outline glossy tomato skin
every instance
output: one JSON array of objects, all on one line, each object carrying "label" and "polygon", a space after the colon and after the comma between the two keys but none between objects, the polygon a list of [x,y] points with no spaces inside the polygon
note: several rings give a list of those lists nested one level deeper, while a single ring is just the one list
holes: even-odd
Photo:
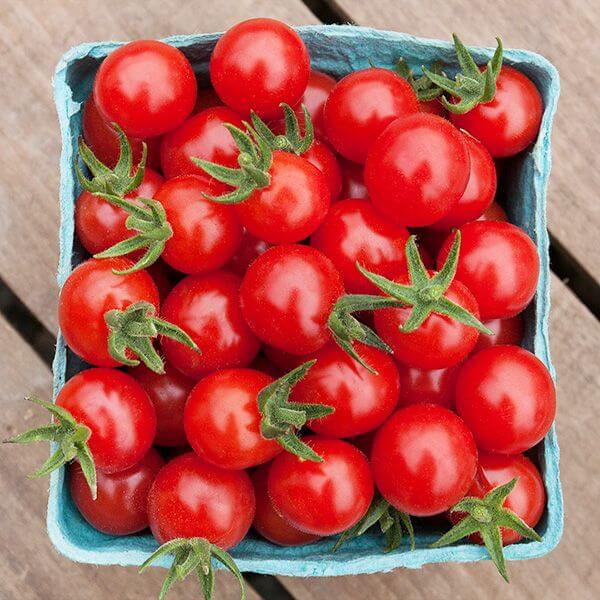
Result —
[{"label": "glossy tomato skin", "polygon": [[97,469],[107,473],[116,473],[128,469],[140,461],[150,449],[156,430],[156,414],[153,406],[145,391],[137,381],[125,373],[114,369],[95,368],[82,371],[70,379],[59,392],[55,403],[68,410],[76,421],[85,425],[91,430],[91,436],[88,442]]},{"label": "glossy tomato skin", "polygon": [[184,175],[199,175],[206,176],[205,172],[191,161],[191,157],[199,158],[225,166],[234,168],[238,166],[237,159],[239,151],[229,131],[225,128],[223,124],[231,124],[243,130],[244,126],[240,117],[231,109],[224,107],[213,107],[204,110],[190,117],[176,129],[163,136],[160,148],[160,157],[163,174],[168,178]]},{"label": "glossy tomato skin", "polygon": [[230,260],[237,250],[242,240],[242,227],[235,209],[231,206],[219,204],[204,198],[203,194],[218,195],[225,191],[225,187],[216,180],[192,175],[171,178],[161,186],[155,197],[163,206],[174,234],[167,241],[161,257],[168,264],[179,271],[188,274],[198,274],[210,272],[223,266]]},{"label": "glossy tomato skin", "polygon": [[397,120],[387,127],[372,146],[365,167],[364,177],[367,189],[374,204],[381,213],[400,225],[415,227],[427,226],[439,220],[452,211],[459,201],[467,186],[470,172],[470,159],[464,135],[443,118],[425,113],[418,113]]},{"label": "glossy tomato skin", "polygon": [[464,138],[470,157],[470,174],[466,189],[453,209],[444,217],[430,226],[434,229],[449,231],[466,223],[478,219],[489,208],[495,196],[497,184],[497,177],[494,162],[485,147],[477,140],[469,135],[465,134]]},{"label": "glossy tomato skin", "polygon": [[259,467],[252,472],[251,477],[253,483],[256,500],[256,511],[252,527],[263,537],[269,541],[281,546],[297,546],[311,543],[319,539],[319,536],[303,532],[295,528],[279,515],[274,508],[268,493],[268,476],[270,465],[266,464]]},{"label": "glossy tomato skin", "polygon": [[284,23],[272,19],[256,18],[239,23],[231,28],[219,39],[212,53],[210,64],[210,76],[213,87],[223,102],[241,115],[247,115],[252,108],[262,119],[272,119],[281,115],[280,103],[284,102],[292,106],[296,105],[301,98],[307,86],[310,70],[310,59],[306,47],[296,32]]},{"label": "glossy tomato skin", "polygon": [[[503,319],[511,317],[519,313],[528,305],[535,293],[539,275],[539,257],[535,246],[527,234],[517,226],[502,221],[478,221],[469,223],[461,227],[461,245],[456,277],[467,286],[477,300],[482,320],[486,321],[497,318]],[[438,267],[443,264],[453,241],[454,234],[451,234],[443,244],[437,259]]]},{"label": "glossy tomato skin", "polygon": [[351,73],[340,80],[329,94],[323,110],[323,125],[328,140],[339,154],[348,159],[360,163],[364,163],[372,144],[385,128],[395,119],[418,112],[419,108],[417,98],[411,86],[402,78],[390,70],[373,67]]},{"label": "glossy tomato skin", "polygon": [[186,277],[175,286],[163,304],[162,313],[163,318],[181,327],[191,336],[201,349],[201,355],[174,341],[164,338],[162,342],[162,347],[168,361],[178,370],[189,377],[198,379],[217,369],[248,366],[259,351],[260,343],[246,323],[240,309],[240,279],[235,275],[221,271],[216,271],[208,275]]},{"label": "glossy tomato skin", "polygon": [[327,144],[316,139],[312,144],[308,151],[303,154],[302,157],[316,167],[325,177],[330,194],[330,202],[334,202],[338,199],[342,185],[342,176],[339,164],[334,153]]},{"label": "glossy tomato skin", "polygon": [[535,355],[520,347],[505,345],[491,347],[475,354],[461,366],[456,385],[456,410],[472,431],[478,446],[481,450],[502,454],[516,454],[530,449],[544,437],[552,425],[556,410],[556,394],[553,380],[545,366]]},{"label": "glossy tomato skin", "polygon": [[178,456],[163,467],[155,479],[148,498],[148,514],[150,527],[154,536],[160,544],[176,538],[186,538],[201,537],[225,550],[234,546],[242,540],[250,528],[255,513],[255,499],[252,483],[245,471],[226,470],[206,463],[192,452]]},{"label": "glossy tomato skin", "polygon": [[165,374],[155,373],[142,364],[129,370],[129,374],[135,378],[147,393],[155,409],[157,417],[157,427],[153,444],[164,447],[177,447],[185,445],[187,441],[184,428],[184,408],[188,396],[195,384],[194,380],[185,376],[172,367],[169,363],[165,363]]},{"label": "glossy tomato skin", "polygon": [[357,261],[367,269],[388,278],[398,276],[406,271],[405,245],[410,233],[404,228],[394,224],[379,214],[370,202],[349,199],[338,202],[333,205],[324,221],[311,238],[311,245],[325,254],[333,263],[342,276],[346,290],[350,293],[363,294],[375,294],[377,289],[356,268]]},{"label": "glossy tomato skin", "polygon": [[195,76],[189,61],[180,50],[163,42],[152,40],[139,40],[115,49],[101,64],[94,82],[94,94],[99,110],[106,120],[118,123],[127,135],[143,138],[157,136],[176,128],[188,117],[195,105],[197,88]]},{"label": "glossy tomato skin", "polygon": [[316,230],[325,217],[330,203],[330,194],[326,178],[319,169],[302,157],[288,152],[274,151],[270,170],[271,182],[267,187],[255,190],[247,199],[235,206],[241,221],[245,228],[258,238],[272,244],[294,243],[303,240]]},{"label": "glossy tomato skin", "polygon": [[317,362],[294,388],[291,398],[294,402],[321,404],[334,407],[335,412],[325,417],[311,421],[306,425],[314,432],[322,435],[343,438],[357,436],[371,431],[381,425],[392,412],[397,404],[400,390],[398,371],[392,359],[386,353],[371,347],[357,344],[357,350],[365,362],[378,372],[375,374],[371,373],[332,342],[313,355]]},{"label": "glossy tomato skin", "polygon": [[532,81],[519,71],[511,67],[503,66],[497,79],[495,96],[491,102],[477,105],[474,109],[463,115],[451,114],[450,119],[458,127],[463,129],[482,142],[492,157],[505,157],[514,155],[523,150],[535,140],[539,131],[543,110],[542,97]]},{"label": "glossy tomato skin", "polygon": [[342,199],[369,199],[367,189],[364,183],[364,170],[363,166],[340,158],[339,162],[342,174],[342,186],[339,197]]},{"label": "glossy tomato skin", "polygon": [[307,86],[299,103],[296,107],[295,111],[300,123],[303,123],[303,112],[301,106],[304,105],[307,109],[310,115],[314,131],[316,137],[320,139],[324,139],[323,122],[323,109],[326,101],[331,91],[336,84],[336,80],[332,77],[319,71],[311,70],[309,76]]},{"label": "glossy tomato skin", "polygon": [[260,430],[261,414],[258,408],[258,394],[265,387],[273,382],[273,378],[262,372],[250,369],[227,369],[212,373],[199,381],[190,394],[185,409],[185,428],[188,441],[196,453],[205,461],[226,469],[245,469],[269,461],[283,450],[276,440],[268,440],[262,436]]},{"label": "glossy tomato skin", "polygon": [[143,530],[148,527],[147,500],[151,484],[164,463],[160,455],[155,449],[151,448],[141,461],[127,470],[110,474],[97,470],[97,497],[95,501],[78,462],[72,462],[68,468],[68,476],[70,495],[75,505],[86,521],[96,529],[109,535],[129,535]]},{"label": "glossy tomato skin", "polygon": [[342,279],[330,260],[316,249],[300,245],[286,245],[271,248],[255,260],[250,266],[242,282],[240,293],[242,311],[249,326],[262,341],[279,349],[292,354],[301,355],[316,351],[331,339],[326,323],[335,303],[344,291]]},{"label": "glossy tomato skin", "polygon": [[384,498],[400,511],[416,516],[431,516],[446,511],[463,497],[472,484],[477,469],[477,450],[471,433],[462,420],[451,411],[440,406],[429,404],[417,404],[398,410],[376,433],[371,453],[371,464],[376,485]]},{"label": "glossy tomato skin", "polygon": [[400,391],[399,406],[403,407],[415,404],[435,404],[452,410],[454,408],[455,388],[458,371],[457,366],[431,370],[425,370],[399,365]]},{"label": "glossy tomato skin", "polygon": [[480,335],[474,349],[474,352],[493,346],[500,345],[520,345],[522,341],[524,332],[524,320],[522,314],[519,314],[506,319],[493,319],[484,323],[487,327],[493,331],[493,335]]},{"label": "glossy tomato skin", "polygon": [[373,496],[373,480],[367,459],[356,447],[345,441],[317,436],[306,436],[302,440],[323,458],[323,462],[302,461],[294,455],[284,452],[273,460],[268,475],[268,492],[276,511],[293,526],[305,532],[322,536],[331,535],[342,532],[357,523],[364,515],[368,509]]},{"label": "glossy tomato skin", "polygon": [[254,236],[245,229],[242,234],[242,240],[236,252],[226,266],[226,270],[230,271],[241,277],[244,276],[249,266],[255,259],[266,251],[271,246],[266,242],[259,239]]},{"label": "glossy tomato skin", "polygon": [[114,309],[123,310],[135,302],[146,301],[159,308],[159,298],[158,291],[150,275],[143,270],[125,275],[115,275],[113,269],[120,270],[130,267],[132,262],[119,258],[98,260],[92,258],[76,267],[66,280],[59,297],[59,325],[66,342],[73,351],[91,365],[109,367],[121,366],[119,362],[112,358],[108,350],[108,328],[104,319],[105,312]]},{"label": "glossy tomato skin", "polygon": [[[374,320],[376,331],[393,350],[395,359],[402,364],[424,370],[447,368],[457,364],[466,358],[473,348],[479,336],[478,331],[472,327],[436,313],[431,313],[419,328],[412,332],[405,333],[399,329],[406,321],[412,308],[386,308],[375,311]],[[478,305],[473,295],[460,281],[454,280],[445,294],[446,298],[466,309],[475,316],[479,316]],[[406,284],[409,276],[405,275],[395,279],[400,283]]]},{"label": "glossy tomato skin", "polygon": [[[78,238],[86,250],[92,255],[103,251],[124,240],[134,236],[136,232],[126,228],[125,224],[128,214],[122,209],[111,204],[102,198],[85,190],[78,197],[75,207],[75,228]],[[126,195],[126,199],[133,200],[138,197],[153,198],[165,180],[159,173],[146,167],[142,182],[138,188]]]}]

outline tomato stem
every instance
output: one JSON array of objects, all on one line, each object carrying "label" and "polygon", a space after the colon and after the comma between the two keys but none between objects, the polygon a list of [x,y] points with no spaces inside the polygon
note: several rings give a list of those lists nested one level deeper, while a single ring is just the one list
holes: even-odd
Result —
[{"label": "tomato stem", "polygon": [[[415,92],[419,101],[423,102],[427,102],[435,99],[442,95],[444,90],[435,83],[424,74],[419,77],[415,77],[407,62],[403,58],[399,58],[394,69],[396,73],[408,82]],[[443,77],[443,62],[437,61],[430,67],[430,72]]]}]

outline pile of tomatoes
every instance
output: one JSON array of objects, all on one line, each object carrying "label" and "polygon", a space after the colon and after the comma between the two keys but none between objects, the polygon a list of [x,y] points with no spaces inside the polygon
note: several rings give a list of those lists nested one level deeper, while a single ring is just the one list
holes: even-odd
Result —
[{"label": "pile of tomatoes", "polygon": [[151,559],[168,552],[176,557],[163,594],[175,579],[197,568],[205,589],[212,594],[211,554],[240,576],[227,550],[252,533],[282,546],[306,544],[340,533],[338,545],[376,525],[385,533],[388,551],[401,545],[403,532],[413,537],[411,517],[446,515],[455,526],[436,545],[466,537],[485,543],[503,575],[507,576],[501,546],[525,537],[540,539],[533,529],[543,513],[546,493],[537,467],[525,454],[547,434],[555,415],[555,386],[543,363],[522,347],[523,311],[535,295],[540,263],[534,244],[495,201],[497,160],[520,153],[536,140],[543,109],[540,93],[525,75],[502,63],[502,43],[488,65],[477,66],[458,38],[454,39],[463,74],[451,79],[435,64],[416,77],[401,60],[396,69],[369,67],[336,79],[310,68],[308,49],[292,28],[271,19],[253,19],[234,26],[219,39],[210,58],[210,88],[198,89],[193,67],[180,50],[159,41],[136,41],[115,49],[101,65],[83,112],[80,176],[84,188],[75,205],[76,234],[91,257],[74,269],[60,293],[59,324],[68,347],[91,366],[68,380],[51,406],[55,424],[15,440],[60,439],[60,447],[40,474],[67,463],[71,498],[90,525],[111,535],[129,535],[149,527],[161,547]]}]

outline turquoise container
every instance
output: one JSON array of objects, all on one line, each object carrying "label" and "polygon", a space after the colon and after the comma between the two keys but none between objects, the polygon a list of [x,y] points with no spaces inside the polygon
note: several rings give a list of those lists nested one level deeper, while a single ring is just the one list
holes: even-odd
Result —
[{"label": "turquoise container", "polygon": [[[551,128],[559,94],[559,80],[557,70],[543,56],[523,50],[505,50],[505,63],[516,67],[533,80],[543,96],[544,111],[540,134],[535,145],[508,164],[504,193],[510,220],[527,231],[537,246],[541,261],[541,273],[535,299],[526,312],[525,347],[534,352],[554,374],[549,351],[548,328],[550,279],[546,217],[546,193],[551,164]],[[288,576],[332,576],[390,571],[399,567],[418,568],[429,563],[479,561],[489,559],[484,548],[465,542],[441,549],[431,549],[427,546],[438,537],[439,532],[417,528],[416,550],[411,552],[405,545],[384,555],[380,536],[368,534],[345,545],[335,554],[331,554],[332,540],[328,539],[304,547],[283,548],[250,536],[231,551],[241,571]],[[57,65],[54,80],[54,92],[62,139],[60,194],[61,221],[58,283],[61,287],[72,269],[84,256],[74,237],[74,202],[81,191],[73,169],[78,137],[81,133],[82,107],[92,88],[93,78],[102,60],[122,43],[116,42],[85,43],[69,50]],[[371,61],[378,66],[391,67],[401,55],[414,69],[440,59],[447,64],[449,73],[456,64],[453,48],[449,42],[418,38],[405,34],[351,26],[323,26],[301,26],[297,30],[308,46],[313,68],[327,72],[339,78],[355,70],[368,67]],[[80,515],[72,502],[62,469],[52,475],[46,524],[51,540],[60,552],[75,561],[100,565],[140,565],[157,546],[150,534],[114,537],[97,532]],[[554,428],[534,450],[543,475],[548,497],[547,509],[537,529],[542,537],[542,542],[523,541],[506,548],[507,560],[521,560],[543,556],[552,550],[560,540],[563,528],[563,504],[559,476],[559,449]],[[200,81],[208,82],[208,65],[211,52],[220,33],[170,37],[165,41],[181,49],[191,61]],[[83,367],[82,363],[68,353],[63,338],[59,335],[54,364],[54,396],[67,379]],[[474,49],[474,58],[483,64],[492,56],[493,49]],[[169,566],[168,557],[161,566]]]}]

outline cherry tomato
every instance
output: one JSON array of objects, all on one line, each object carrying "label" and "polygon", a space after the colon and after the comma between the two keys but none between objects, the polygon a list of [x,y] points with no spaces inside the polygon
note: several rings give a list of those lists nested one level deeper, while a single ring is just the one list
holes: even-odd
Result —
[{"label": "cherry tomato", "polygon": [[262,465],[251,474],[256,500],[256,511],[253,523],[254,529],[263,537],[275,544],[283,546],[295,546],[307,544],[318,540],[319,536],[300,531],[291,525],[276,512],[269,496],[267,488],[270,465]]},{"label": "cherry tomato", "polygon": [[137,381],[125,373],[114,369],[93,368],[82,371],[70,379],[61,389],[56,400],[56,404],[68,410],[76,421],[87,426],[91,431],[88,446],[93,457],[96,469],[108,473],[116,473],[128,469],[140,461],[150,449],[156,430],[156,414],[148,395]]},{"label": "cherry tomato", "polygon": [[492,202],[496,193],[497,179],[493,160],[483,145],[477,140],[469,135],[463,135],[470,157],[470,174],[466,189],[453,209],[444,217],[430,226],[434,229],[448,231],[465,223],[478,219],[485,212]]},{"label": "cherry tomato", "polygon": [[[518,227],[509,223],[497,221],[478,221],[469,223],[461,227],[461,245],[456,277],[467,286],[477,300],[482,320],[501,319],[512,317],[522,311],[534,296],[539,276],[539,257],[535,246],[527,234]],[[438,266],[444,263],[455,234],[451,234],[444,243],[438,256]]]},{"label": "cherry tomato", "polygon": [[169,179],[181,175],[201,175],[206,177],[205,172],[191,161],[191,157],[199,158],[228,167],[237,167],[238,148],[229,131],[225,128],[223,124],[231,124],[239,128],[244,129],[243,121],[236,113],[225,107],[213,107],[202,111],[188,118],[181,126],[165,135],[162,139],[160,150],[160,155],[162,170],[165,176]]},{"label": "cherry tomato", "polygon": [[494,335],[480,335],[474,349],[474,352],[493,346],[500,345],[520,345],[522,341],[524,330],[524,317],[520,314],[507,319],[494,319],[484,323],[487,327],[493,331]]},{"label": "cherry tomato", "polygon": [[[476,329],[446,316],[435,313],[430,314],[419,328],[407,334],[399,329],[406,321],[412,309],[411,307],[387,308],[375,311],[374,320],[376,331],[393,350],[395,360],[407,366],[425,370],[446,368],[457,364],[466,358],[473,348],[480,334]],[[473,295],[460,281],[454,279],[444,296],[467,310],[475,316],[479,317],[478,305]],[[409,283],[408,274],[394,279],[403,285]]]},{"label": "cherry tomato", "polygon": [[342,187],[340,193],[340,199],[350,198],[355,199],[368,199],[368,193],[364,181],[364,171],[363,166],[340,158],[339,163],[342,175]]},{"label": "cherry tomato", "polygon": [[188,117],[195,105],[197,88],[194,72],[188,60],[180,50],[163,42],[151,40],[140,40],[129,43],[114,50],[101,64],[94,81],[94,95],[99,110],[106,120],[118,123],[127,135],[143,138],[157,136],[176,128]]},{"label": "cherry tomato", "polygon": [[537,136],[542,118],[543,106],[541,95],[531,80],[519,71],[511,67],[503,66],[497,78],[495,96],[491,102],[477,105],[474,109],[463,115],[451,114],[450,119],[458,127],[465,130],[482,142],[493,157],[502,157],[511,156],[523,150],[533,142]]},{"label": "cherry tomato", "polygon": [[150,275],[143,270],[125,275],[115,275],[112,269],[121,270],[132,266],[129,261],[119,258],[98,260],[93,258],[76,267],[66,281],[61,291],[59,301],[59,325],[66,342],[73,352],[92,365],[110,367],[120,366],[119,362],[112,358],[108,350],[108,328],[104,319],[105,312],[114,309],[123,310],[135,302],[144,301],[152,303],[158,311],[159,303],[158,291]]},{"label": "cherry tomato", "polygon": [[109,535],[129,535],[143,530],[148,527],[147,502],[149,490],[156,475],[165,462],[156,450],[151,448],[145,456],[135,465],[124,471],[109,474],[97,471],[97,497],[94,501],[78,461],[71,463],[68,468],[68,475],[70,495],[75,505],[85,520],[98,530]]},{"label": "cherry tomato", "polygon": [[255,260],[250,266],[242,282],[240,293],[242,311],[250,327],[262,341],[292,354],[307,354],[321,348],[330,338],[327,322],[334,305],[343,292],[343,281],[331,261],[316,249],[300,245],[286,245],[271,248]]},{"label": "cherry tomato", "polygon": [[[135,232],[127,228],[125,224],[128,214],[122,209],[111,204],[102,198],[85,190],[78,197],[75,207],[75,228],[78,238],[86,250],[92,255],[103,251],[124,240],[134,236]],[[127,199],[132,200],[138,197],[153,198],[165,180],[158,172],[146,167],[142,182],[138,188],[126,195]]]},{"label": "cherry tomato", "polygon": [[329,95],[323,109],[323,125],[327,138],[339,154],[350,160],[360,163],[364,163],[370,148],[383,130],[395,119],[418,112],[419,108],[417,98],[411,86],[402,78],[390,70],[373,67],[351,73],[339,81]]},{"label": "cherry tomato", "polygon": [[454,408],[456,378],[458,371],[457,367],[453,367],[431,370],[425,370],[399,365],[400,393],[399,406],[406,406],[417,404],[435,404],[450,409]]},{"label": "cherry tomato", "polygon": [[171,178],[160,189],[154,197],[164,206],[167,217],[173,231],[172,237],[168,239],[162,254],[162,259],[172,267],[187,274],[201,274],[220,268],[228,262],[238,249],[242,238],[242,227],[234,207],[209,201],[202,194],[218,195],[224,192],[224,186],[215,180],[193,175]]},{"label": "cherry tomato", "polygon": [[255,499],[252,483],[245,471],[237,471],[227,470],[208,464],[192,453],[187,453],[172,460],[159,471],[151,488],[148,499],[148,516],[151,529],[154,536],[161,545],[171,539],[201,537],[226,550],[242,540],[250,528],[255,513]]},{"label": "cherry tomato", "polygon": [[262,119],[271,119],[281,115],[280,103],[284,102],[292,106],[296,105],[301,98],[307,86],[310,69],[310,59],[306,47],[296,32],[284,23],[269,18],[257,18],[247,20],[232,27],[219,39],[213,51],[210,62],[210,76],[213,87],[224,103],[242,115],[247,115],[252,108]]},{"label": "cherry tomato", "polygon": [[343,200],[332,206],[325,220],[311,238],[311,245],[329,257],[343,278],[345,287],[349,293],[364,294],[376,294],[376,287],[357,270],[356,263],[358,262],[367,269],[388,278],[400,275],[406,271],[405,245],[410,233],[404,228],[394,224],[379,214],[369,202],[358,200]]},{"label": "cherry tomato", "polygon": [[320,224],[326,216],[330,201],[330,194],[327,179],[319,169],[302,157],[288,152],[275,151],[269,171],[271,182],[267,187],[255,190],[246,200],[235,206],[241,221],[248,231],[258,238],[273,244],[291,243],[301,241],[310,235]]},{"label": "cherry tomato", "polygon": [[356,447],[344,441],[317,436],[306,436],[302,440],[323,458],[323,462],[303,461],[296,456],[285,452],[276,457],[270,467],[268,477],[268,492],[276,511],[293,526],[305,532],[323,536],[339,533],[355,525],[367,512],[373,496],[373,480],[367,459]]},{"label": "cherry tomato", "polygon": [[387,127],[372,146],[365,167],[364,177],[367,189],[374,204],[381,213],[400,225],[418,227],[430,225],[450,213],[459,201],[467,186],[470,172],[470,161],[465,136],[446,120],[431,114],[417,113],[397,120]]},{"label": "cherry tomato", "polygon": [[257,398],[260,391],[273,382],[273,378],[259,371],[248,369],[228,369],[215,372],[200,380],[191,392],[185,408],[185,429],[188,441],[196,453],[205,461],[226,469],[245,469],[268,461],[281,452],[282,448],[276,440],[268,440],[261,435],[260,428],[261,415],[258,406]]},{"label": "cherry tomato", "polygon": [[163,318],[183,328],[194,340],[202,351],[201,355],[183,345],[166,338],[162,339],[162,347],[168,361],[177,369],[188,376],[198,379],[209,373],[218,369],[233,367],[244,367],[250,364],[258,352],[260,344],[246,323],[241,313],[239,292],[240,280],[236,275],[219,271],[202,276],[190,276],[185,278],[175,286],[163,304],[162,313]]},{"label": "cherry tomato", "polygon": [[556,412],[556,395],[554,383],[546,367],[535,355],[520,347],[504,345],[488,348],[475,354],[461,366],[456,385],[456,410],[470,428],[480,450],[502,454],[514,454],[526,451],[540,441],[551,427]]},{"label": "cherry tomato", "polygon": [[330,202],[336,201],[339,196],[342,185],[342,177],[340,168],[334,152],[325,143],[318,140],[314,140],[309,150],[302,155],[305,160],[307,160],[321,171],[325,177],[330,194]]},{"label": "cherry tomato", "polygon": [[357,350],[361,356],[378,374],[372,374],[335,344],[330,343],[313,355],[317,362],[294,388],[290,399],[296,402],[322,404],[334,407],[336,412],[322,418],[311,421],[307,425],[312,431],[326,436],[346,438],[366,433],[381,425],[392,412],[397,404],[400,390],[398,371],[392,359],[386,353],[366,345],[357,345]]},{"label": "cherry tomato", "polygon": [[165,374],[157,374],[146,367],[142,364],[129,370],[130,374],[139,382],[148,395],[155,409],[157,417],[157,426],[154,444],[159,446],[176,447],[185,445],[187,441],[184,429],[184,407],[189,394],[196,382],[192,379],[188,378],[173,368],[170,364],[165,363]]},{"label": "cherry tomato", "polygon": [[376,485],[384,498],[400,511],[416,516],[430,516],[446,511],[462,498],[471,486],[477,467],[477,450],[471,433],[463,421],[448,409],[432,404],[417,404],[398,410],[375,434],[371,455],[371,464]]},{"label": "cherry tomato", "polygon": [[[92,92],[84,104],[82,120],[83,137],[86,143],[101,162],[111,168],[116,165],[120,154],[120,143],[118,134],[111,124],[105,120],[98,109]],[[160,144],[160,136],[144,140],[128,136],[128,140],[131,146],[133,165],[139,164],[142,156],[142,142],[147,143],[147,166],[156,169],[160,169],[160,158],[159,154]]]},{"label": "cherry tomato", "polygon": [[316,138],[324,138],[323,123],[323,107],[331,91],[336,84],[336,80],[332,77],[319,71],[311,70],[309,76],[308,83],[300,102],[295,111],[300,122],[303,123],[303,112],[300,105],[306,106],[311,118]]},{"label": "cherry tomato", "polygon": [[227,265],[226,269],[241,277],[244,276],[249,266],[255,259],[266,251],[271,246],[266,242],[262,241],[244,229],[241,242],[236,252]]}]

